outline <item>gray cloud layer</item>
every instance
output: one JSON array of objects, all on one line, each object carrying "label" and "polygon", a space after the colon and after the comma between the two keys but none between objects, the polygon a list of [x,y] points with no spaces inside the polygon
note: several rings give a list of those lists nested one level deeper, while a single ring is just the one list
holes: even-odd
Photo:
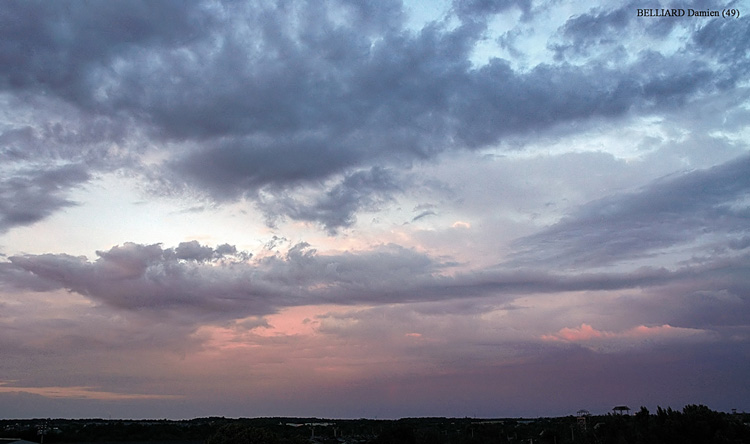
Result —
[{"label": "gray cloud layer", "polygon": [[715,237],[713,248],[743,250],[747,248],[750,235],[750,210],[747,199],[750,188],[750,157],[745,156],[706,170],[699,170],[664,178],[632,193],[619,194],[588,203],[560,222],[530,237],[520,240],[516,243],[523,251],[517,254],[515,259],[521,263],[573,267],[591,267],[640,258],[672,247],[708,237]]},{"label": "gray cloud layer", "polygon": [[37,169],[26,171],[16,171],[14,175],[4,179],[0,179],[0,233],[4,232],[15,226],[29,225],[45,218],[57,210],[67,206],[75,205],[75,203],[65,198],[63,190],[80,185],[88,181],[90,177],[86,167],[79,165],[67,165],[60,167],[50,167],[46,169]]}]

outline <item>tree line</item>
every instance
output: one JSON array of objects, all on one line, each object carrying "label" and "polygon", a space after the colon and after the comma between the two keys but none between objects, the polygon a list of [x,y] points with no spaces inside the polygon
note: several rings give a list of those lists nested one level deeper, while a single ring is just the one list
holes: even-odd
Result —
[{"label": "tree line", "polygon": [[12,437],[40,443],[39,430],[44,423],[44,444],[103,443],[201,444],[521,444],[750,444],[750,414],[716,412],[703,405],[687,405],[681,410],[660,407],[653,413],[643,406],[633,415],[611,414],[528,419],[518,418],[488,419],[462,418],[406,418],[398,420],[374,420],[370,419],[330,420],[315,418],[272,418],[236,419],[217,417],[181,421],[159,420],[72,420],[68,419],[42,420],[0,420],[0,437]]}]

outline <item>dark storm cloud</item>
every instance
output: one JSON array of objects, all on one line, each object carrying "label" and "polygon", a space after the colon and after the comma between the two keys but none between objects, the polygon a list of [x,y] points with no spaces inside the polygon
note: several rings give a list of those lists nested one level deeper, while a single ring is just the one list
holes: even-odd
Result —
[{"label": "dark storm cloud", "polygon": [[98,81],[95,75],[98,68],[106,68],[113,58],[141,47],[184,44],[200,30],[208,15],[195,13],[198,6],[177,1],[163,0],[157,2],[116,0],[107,2],[70,2],[14,1],[5,2],[0,9],[0,83],[5,89],[47,90],[80,104],[91,105]]},{"label": "dark storm cloud", "polygon": [[548,128],[555,125],[598,116],[614,116],[623,114],[642,99],[642,85],[631,76],[624,75],[622,71],[599,68],[581,68],[569,66],[540,65],[527,73],[520,75],[511,69],[510,64],[503,60],[495,59],[479,69],[472,75],[469,88],[456,100],[455,107],[456,114],[462,117],[461,124],[456,127],[455,136],[469,147],[480,148],[499,141],[503,137]]},{"label": "dark storm cloud", "polygon": [[290,196],[274,196],[264,199],[259,206],[268,214],[285,215],[294,220],[319,222],[333,235],[339,227],[347,227],[355,223],[355,212],[361,209],[377,210],[379,205],[389,200],[392,193],[400,190],[401,186],[394,175],[388,170],[376,167],[366,171],[357,171],[345,177],[321,196],[315,198],[313,202],[305,202]]},{"label": "dark storm cloud", "polygon": [[[255,201],[262,190],[289,190],[339,176],[355,177],[360,169],[400,168],[453,149],[481,149],[515,135],[537,134],[552,127],[600,117],[614,118],[635,109],[652,112],[679,107],[700,93],[730,87],[745,71],[731,67],[718,49],[699,51],[723,35],[743,35],[735,27],[746,25],[742,18],[725,27],[705,31],[683,55],[631,54],[634,61],[614,68],[597,59],[578,66],[541,64],[525,72],[513,70],[508,62],[497,58],[478,68],[470,62],[475,45],[485,37],[486,18],[516,6],[530,16],[529,1],[456,1],[452,9],[461,23],[458,27],[434,21],[415,33],[403,27],[405,17],[399,2],[286,2],[277,4],[150,2],[4,2],[0,10],[0,87],[7,92],[52,96],[86,113],[130,122],[152,142],[169,141],[175,149],[158,173],[172,184],[197,189],[220,201],[245,197]],[[345,185],[319,203],[266,206],[267,211],[287,211],[282,216],[319,222],[330,231],[350,224],[356,211],[379,199],[381,189],[364,180],[356,193]],[[621,11],[583,15],[568,22],[562,34],[573,41],[628,25]],[[334,204],[344,205],[333,212],[325,206]]]},{"label": "dark storm cloud", "polygon": [[666,177],[632,193],[615,195],[586,204],[566,218],[539,233],[521,240],[516,244],[523,249],[514,259],[521,263],[537,263],[569,267],[607,265],[630,259],[639,258],[670,247],[690,242],[702,236],[718,235],[722,238],[713,248],[739,248],[747,236],[750,219],[747,197],[750,192],[750,157],[744,156],[712,168]]},{"label": "dark storm cloud", "polygon": [[349,154],[334,142],[330,144],[319,138],[289,139],[283,136],[274,139],[236,138],[213,147],[202,147],[185,156],[172,165],[172,169],[180,175],[186,175],[198,185],[206,189],[217,199],[234,199],[268,185],[274,188],[297,185],[311,180],[320,179],[351,166],[357,159],[355,153]]},{"label": "dark storm cloud", "polygon": [[0,179],[0,234],[16,226],[30,225],[48,216],[61,208],[76,204],[64,196],[67,189],[87,182],[91,178],[83,165],[66,165],[57,167],[52,166],[44,169],[11,172],[9,177]]},{"label": "dark storm cloud", "polygon": [[620,31],[628,26],[635,6],[631,3],[620,8],[613,10],[593,10],[588,13],[572,17],[558,30],[565,42],[551,45],[556,54],[556,59],[563,60],[566,53],[572,53],[578,55],[587,55],[589,47],[599,47],[603,45],[610,45],[616,43],[621,43]]}]

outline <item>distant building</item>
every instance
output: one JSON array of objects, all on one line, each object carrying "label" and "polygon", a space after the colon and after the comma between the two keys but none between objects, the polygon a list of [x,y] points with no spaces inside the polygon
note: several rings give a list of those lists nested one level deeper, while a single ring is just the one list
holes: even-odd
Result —
[{"label": "distant building", "polygon": [[617,415],[629,415],[631,409],[627,406],[621,405],[623,406],[615,406],[613,409],[613,413]]},{"label": "distant building", "polygon": [[577,412],[577,422],[579,429],[583,430],[583,431],[587,430],[587,417],[591,416],[591,414],[588,410],[582,409]]}]

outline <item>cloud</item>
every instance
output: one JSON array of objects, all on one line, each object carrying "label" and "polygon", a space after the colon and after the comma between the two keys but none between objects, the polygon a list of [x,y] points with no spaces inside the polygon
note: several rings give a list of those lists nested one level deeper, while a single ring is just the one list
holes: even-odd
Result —
[{"label": "cloud", "polygon": [[223,255],[194,243],[183,243],[176,249],[164,249],[157,244],[149,245],[127,243],[105,251],[97,251],[98,260],[90,262],[84,257],[75,257],[63,254],[30,255],[11,257],[10,261],[19,268],[35,275],[47,282],[55,282],[58,286],[119,308],[132,310],[145,309],[158,311],[168,309],[206,314],[217,312],[230,312],[239,306],[251,312],[266,313],[273,311],[273,298],[282,294],[274,289],[272,283],[253,279],[249,276],[238,276],[234,273],[237,264],[248,258],[242,255],[231,259],[228,265],[221,267],[211,266],[220,262]]},{"label": "cloud", "polygon": [[544,335],[540,338],[545,341],[590,344],[600,349],[605,344],[610,346],[633,341],[644,342],[669,342],[682,340],[693,341],[697,340],[701,342],[716,336],[704,330],[674,327],[667,324],[652,327],[641,325],[622,332],[615,332],[595,329],[590,325],[583,323],[579,327],[571,328],[564,328],[551,335]]},{"label": "cloud", "polygon": [[531,10],[531,0],[453,0],[453,8],[459,18],[463,20],[487,20],[488,17],[505,11],[511,8],[516,7],[526,14],[529,14]]},{"label": "cloud", "polygon": [[[747,64],[742,61],[743,49],[738,49],[730,43],[747,34],[748,22],[739,20],[695,22],[675,20],[665,21],[638,20],[634,11],[642,6],[635,2],[628,2],[615,8],[594,7],[584,13],[571,16],[557,30],[548,43],[547,47],[555,53],[554,59],[559,62],[568,61],[579,63],[602,63],[606,61],[612,62],[625,63],[628,57],[644,51],[653,51],[665,54],[674,52],[675,48],[669,43],[677,32],[683,31],[693,38],[686,46],[697,59],[706,54],[706,49],[714,57],[721,58],[726,70],[722,70],[722,77],[732,72],[733,79],[740,79],[738,75],[741,70],[731,69]],[[711,0],[698,0],[696,1],[683,1],[678,5],[671,6],[683,9],[706,10],[721,10],[727,5]],[[730,45],[725,49],[717,47],[725,43]],[[645,46],[644,35],[649,37]],[[730,61],[731,56],[739,56]]]},{"label": "cloud", "polygon": [[745,295],[750,283],[744,275],[749,270],[739,267],[740,262],[747,258],[740,258],[735,261],[734,265],[725,264],[726,268],[719,267],[712,273],[701,274],[694,279],[687,279],[682,282],[675,282],[667,287],[647,289],[639,295],[624,295],[615,302],[601,306],[601,313],[616,311],[625,319],[638,319],[645,323],[665,323],[677,327],[701,329],[709,329],[717,332],[727,339],[738,335],[742,336],[748,327],[747,319],[750,314],[750,299]]},{"label": "cloud", "polygon": [[214,322],[275,313],[281,308],[317,304],[338,304],[342,305],[400,303],[486,297],[508,302],[522,295],[657,287],[690,282],[693,288],[720,282],[728,288],[741,288],[745,285],[741,277],[747,271],[741,256],[733,260],[734,273],[726,274],[728,264],[713,261],[681,267],[673,271],[662,268],[642,268],[625,272],[558,274],[532,269],[489,269],[448,275],[452,262],[443,263],[425,254],[394,245],[383,245],[370,250],[323,255],[304,243],[294,245],[286,253],[254,258],[248,253],[218,254],[216,250],[191,241],[175,249],[130,243],[97,252],[98,260],[91,262],[84,257],[56,254],[11,256],[2,273],[7,288],[42,290],[57,288],[70,290],[94,301],[131,312],[152,313],[183,313],[189,322]]},{"label": "cloud", "polygon": [[613,10],[592,10],[588,13],[570,17],[558,31],[564,39],[564,44],[553,44],[552,47],[555,51],[557,60],[563,60],[567,54],[580,55],[588,55],[589,48],[593,47],[598,49],[605,45],[621,44],[622,40],[614,37],[622,32],[630,22],[634,6],[631,2],[624,6]]},{"label": "cloud", "polygon": [[337,229],[351,226],[355,221],[355,213],[363,209],[376,211],[391,199],[392,194],[402,190],[402,184],[390,170],[374,167],[367,171],[357,171],[347,175],[339,182],[333,185],[326,187],[327,191],[314,197],[310,201],[285,193],[270,193],[259,202],[259,206],[267,215],[284,215],[293,220],[302,221],[317,222],[324,226],[330,234],[335,234]]},{"label": "cloud", "polygon": [[11,290],[25,289],[33,291],[44,292],[51,291],[59,288],[59,284],[53,280],[48,280],[16,266],[9,262],[2,262],[0,265],[0,284],[4,288]]},{"label": "cloud", "polygon": [[750,21],[745,19],[729,22],[714,20],[710,21],[692,35],[692,46],[698,51],[710,53],[721,63],[729,67],[728,72],[722,76],[722,81],[732,84],[743,75],[746,75],[750,67],[748,60],[748,48],[738,43],[746,40],[750,34]]},{"label": "cloud", "polygon": [[[143,146],[159,145],[161,162],[149,165],[156,171],[143,177],[163,181],[177,189],[198,191],[221,203],[244,198],[263,203],[262,195],[293,193],[311,184],[345,178],[337,191],[315,203],[288,202],[277,205],[261,205],[269,219],[280,217],[316,222],[331,233],[351,225],[355,215],[383,197],[383,188],[369,181],[351,182],[363,173],[404,168],[452,150],[485,149],[512,137],[529,135],[593,119],[617,119],[635,110],[657,113],[677,109],[704,93],[729,88],[747,72],[741,63],[723,59],[714,44],[722,36],[740,39],[746,26],[742,19],[723,25],[708,25],[680,52],[669,54],[634,50],[615,68],[594,58],[578,65],[542,63],[523,71],[513,69],[509,61],[494,57],[483,67],[471,62],[475,46],[485,38],[486,25],[479,18],[517,7],[531,20],[531,3],[524,1],[456,1],[451,9],[461,24],[449,26],[449,19],[431,22],[415,33],[404,28],[405,14],[399,2],[381,2],[371,5],[326,1],[315,6],[295,1],[282,4],[183,3],[164,0],[155,2],[109,2],[98,5],[11,3],[3,7],[0,52],[0,88],[9,93],[61,101],[83,115],[84,134],[97,134],[113,143],[122,140],[122,133],[92,130],[125,121],[128,133],[145,139]],[[621,10],[591,13],[569,20],[561,32],[575,49],[582,38],[629,25]],[[133,163],[126,168],[141,175],[143,167]]]},{"label": "cloud", "polygon": [[[516,244],[520,249],[513,260],[522,263],[534,262],[567,267],[609,265],[628,260],[642,258],[671,247],[687,245],[704,236],[719,246],[742,245],[732,241],[746,237],[748,219],[747,196],[750,191],[750,157],[743,156],[712,168],[684,173],[658,180],[633,192],[618,194],[594,201],[582,206],[561,221],[538,233],[520,240]],[[722,239],[712,240],[711,236],[727,236]]]},{"label": "cloud", "polygon": [[13,171],[7,176],[0,180],[0,233],[7,231],[13,227],[33,224],[47,217],[59,209],[77,204],[65,198],[65,193],[69,188],[81,185],[89,181],[91,177],[85,166],[78,164],[73,165],[53,166],[42,169],[35,169],[24,171]]},{"label": "cloud", "polygon": [[248,260],[253,256],[246,252],[239,252],[235,246],[227,244],[223,244],[213,248],[201,245],[197,240],[186,242],[182,242],[173,250],[168,250],[163,253],[170,258],[173,254],[178,259],[188,261],[205,262],[213,260],[221,260],[225,258],[231,258],[237,260]]},{"label": "cloud", "polygon": [[419,220],[430,216],[434,216],[438,214],[437,213],[431,210],[421,211],[417,216],[414,216],[411,221],[411,222],[415,222]]},{"label": "cloud", "polygon": [[7,88],[50,91],[88,107],[95,106],[93,89],[98,87],[97,71],[124,52],[135,51],[143,45],[170,46],[185,44],[200,29],[201,21],[207,18],[206,14],[196,14],[200,5],[186,5],[174,1],[164,0],[152,3],[118,1],[88,5],[63,2],[48,6],[42,2],[15,2],[4,5],[1,17],[3,24],[0,34],[0,58],[3,68],[0,72],[0,85]]},{"label": "cloud", "polygon": [[321,255],[304,244],[296,244],[283,255],[266,256],[253,261],[248,253],[235,252],[231,255],[220,254],[218,250],[231,250],[224,245],[214,249],[189,241],[175,249],[130,243],[97,253],[98,259],[91,263],[84,257],[56,254],[14,256],[9,258],[11,266],[4,264],[3,275],[7,285],[22,289],[46,290],[53,286],[70,290],[97,301],[125,310],[174,311],[195,315],[198,319],[234,319],[242,316],[270,314],[282,307],[312,304],[326,302],[348,304],[370,301],[399,299],[403,288],[413,287],[412,279],[427,279],[439,265],[424,255],[396,246],[385,246],[359,254]]}]

